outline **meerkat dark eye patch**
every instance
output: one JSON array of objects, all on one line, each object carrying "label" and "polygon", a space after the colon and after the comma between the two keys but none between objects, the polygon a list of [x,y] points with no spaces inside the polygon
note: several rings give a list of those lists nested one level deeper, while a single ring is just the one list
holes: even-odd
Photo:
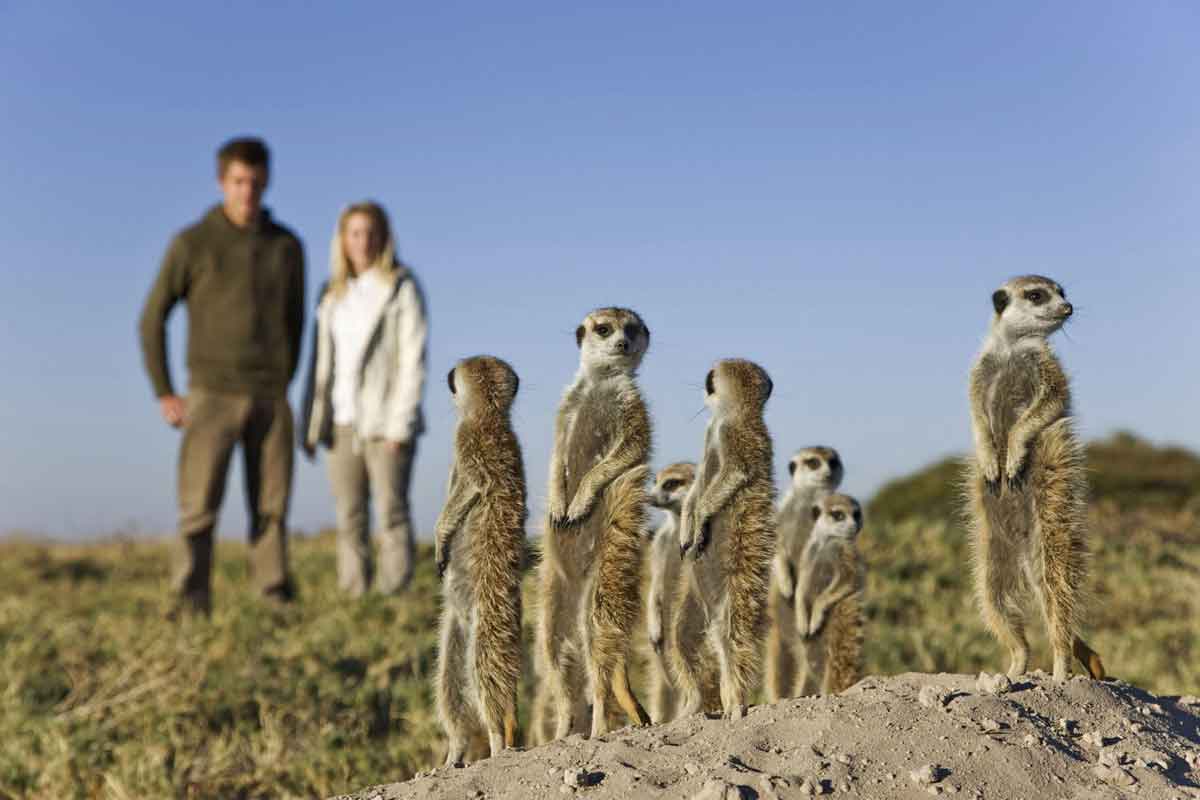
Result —
[{"label": "meerkat dark eye patch", "polygon": [[997,314],[1002,314],[1009,302],[1009,298],[1008,294],[1005,290],[1001,289],[993,293],[992,298],[993,305]]},{"label": "meerkat dark eye patch", "polygon": [[612,334],[613,330],[610,325],[602,323],[594,328],[595,333],[602,338],[607,338]]},{"label": "meerkat dark eye patch", "polygon": [[805,467],[809,470],[817,470],[820,466],[820,460],[814,457],[804,459],[804,463]]},{"label": "meerkat dark eye patch", "polygon": [[577,347],[581,347],[582,342],[586,332],[585,326],[581,325],[577,327],[575,335],[576,335]]},{"label": "meerkat dark eye patch", "polygon": [[835,510],[831,515],[835,521],[842,522],[845,518],[845,513],[840,510]]},{"label": "meerkat dark eye patch", "polygon": [[705,384],[706,395],[711,395],[715,393],[715,370],[710,370],[707,374]]},{"label": "meerkat dark eye patch", "polygon": [[819,506],[816,505],[812,506],[810,511],[812,520],[814,521],[818,520],[821,515],[821,510]]},{"label": "meerkat dark eye patch", "polygon": [[669,493],[675,491],[681,485],[682,481],[675,479],[671,479],[664,482],[662,486],[663,490]]},{"label": "meerkat dark eye patch", "polygon": [[1035,305],[1042,305],[1047,299],[1046,293],[1041,290],[1031,290],[1025,293],[1025,298]]},{"label": "meerkat dark eye patch", "polygon": [[455,379],[456,368],[452,368],[449,372],[447,376],[447,381],[450,393],[453,395],[456,394],[456,390]]}]

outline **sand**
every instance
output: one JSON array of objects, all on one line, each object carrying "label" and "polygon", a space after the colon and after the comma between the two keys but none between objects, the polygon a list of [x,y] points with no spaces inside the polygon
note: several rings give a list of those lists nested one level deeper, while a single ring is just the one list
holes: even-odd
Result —
[{"label": "sand", "polygon": [[510,751],[459,769],[441,767],[404,782],[372,787],[338,800],[397,800],[401,798],[543,798],[576,796],[593,800],[647,798],[786,800],[811,796],[888,799],[939,796],[989,800],[1059,798],[1200,798],[1200,697],[1159,697],[1119,681],[1101,683],[1078,677],[1060,684],[1037,672],[1012,683],[1002,676],[908,674],[885,678],[869,677],[839,696],[797,699],[753,708],[745,719],[733,723],[698,715],[665,725],[619,729],[595,741],[576,736],[534,749]]}]

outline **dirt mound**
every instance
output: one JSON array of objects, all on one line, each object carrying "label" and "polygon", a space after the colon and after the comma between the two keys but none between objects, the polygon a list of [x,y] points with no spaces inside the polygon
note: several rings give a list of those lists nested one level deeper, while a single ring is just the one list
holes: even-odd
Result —
[{"label": "dirt mound", "polygon": [[1059,685],[1040,672],[1013,683],[1002,676],[927,675],[914,673],[887,678],[867,678],[840,696],[798,699],[753,708],[746,719],[733,723],[699,716],[660,726],[620,729],[595,742],[576,736],[528,751],[510,751],[462,769],[440,768],[403,783],[377,786],[337,800],[392,800],[403,798],[530,798],[576,795],[588,798],[785,799],[821,795],[870,798],[909,798],[943,795],[990,800],[1050,798],[1200,798],[1200,698],[1159,697],[1122,682],[1098,683],[1079,677]]}]

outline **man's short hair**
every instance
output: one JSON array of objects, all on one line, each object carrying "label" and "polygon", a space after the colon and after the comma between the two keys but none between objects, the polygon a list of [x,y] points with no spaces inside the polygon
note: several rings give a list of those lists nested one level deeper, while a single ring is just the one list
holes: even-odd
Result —
[{"label": "man's short hair", "polygon": [[260,166],[269,170],[269,149],[262,139],[255,137],[238,137],[229,140],[222,145],[217,152],[217,169],[218,177],[223,177],[230,164],[235,161],[254,167]]}]

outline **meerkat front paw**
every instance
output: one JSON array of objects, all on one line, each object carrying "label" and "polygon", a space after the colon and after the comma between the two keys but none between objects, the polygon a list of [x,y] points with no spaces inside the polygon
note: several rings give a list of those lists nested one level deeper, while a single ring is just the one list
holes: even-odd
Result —
[{"label": "meerkat front paw", "polygon": [[981,471],[984,483],[989,492],[994,495],[999,493],[1000,487],[1001,468],[997,457],[989,455],[982,459],[981,464]]},{"label": "meerkat front paw", "polygon": [[822,613],[814,613],[808,624],[808,632],[804,634],[804,638],[811,638],[818,635],[823,625],[826,614]]},{"label": "meerkat front paw", "polygon": [[1006,462],[1004,474],[1007,488],[1014,491],[1020,488],[1024,481],[1026,470],[1026,458],[1024,452],[1016,450],[1010,450]]},{"label": "meerkat front paw", "polygon": [[573,526],[577,525],[587,518],[591,512],[595,501],[595,497],[592,493],[584,491],[579,491],[571,503],[566,512],[563,524],[567,526]]},{"label": "meerkat front paw", "polygon": [[440,536],[435,545],[435,562],[438,576],[443,577],[449,565],[449,548],[442,545]]},{"label": "meerkat front paw", "polygon": [[561,493],[556,492],[552,492],[547,504],[547,515],[552,526],[557,527],[563,526],[567,513],[567,502]]}]

